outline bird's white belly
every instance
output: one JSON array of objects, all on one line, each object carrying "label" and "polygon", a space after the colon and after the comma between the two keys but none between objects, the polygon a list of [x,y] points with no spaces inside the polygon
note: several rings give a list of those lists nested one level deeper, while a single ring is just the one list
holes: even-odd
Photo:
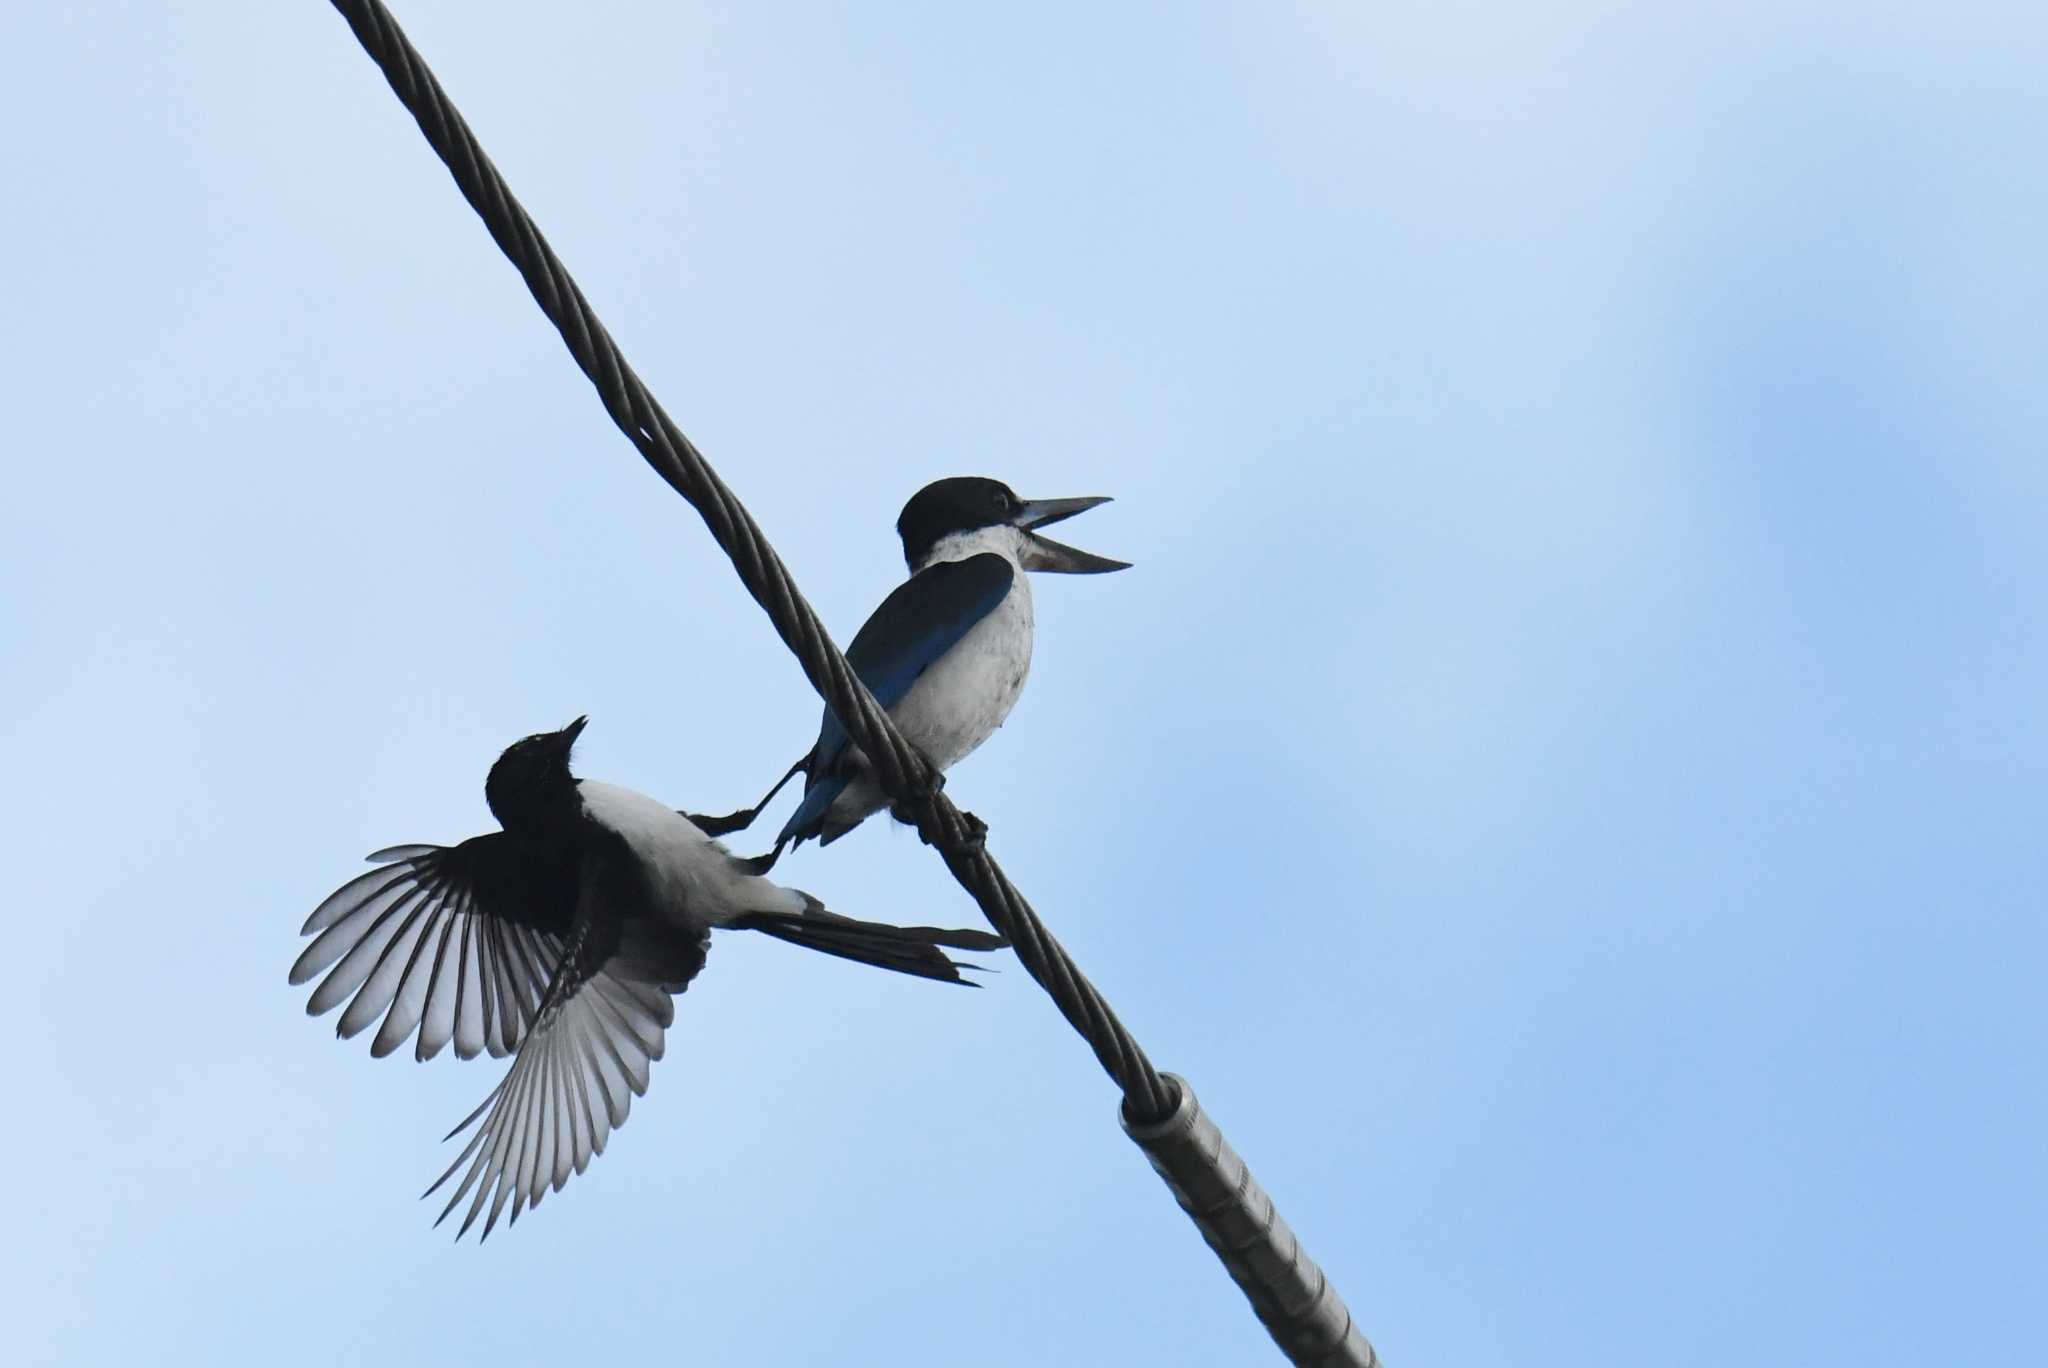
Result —
[{"label": "bird's white belly", "polygon": [[747,912],[772,911],[800,912],[803,908],[802,896],[743,870],[724,848],[678,812],[650,796],[616,785],[583,779],[578,790],[589,815],[624,838],[641,859],[650,881],[655,913],[669,921],[700,928],[721,925]]},{"label": "bird's white belly", "polygon": [[1033,612],[1028,580],[1019,572],[1004,600],[919,678],[891,714],[906,737],[940,768],[949,767],[978,747],[1004,722],[1018,699],[1030,669],[1033,635]]},{"label": "bird's white belly", "polygon": [[[973,751],[1004,723],[1028,678],[1034,633],[1033,608],[1028,579],[1020,570],[1004,600],[922,675],[889,714],[907,740],[942,769],[947,769]],[[886,797],[864,771],[831,806],[829,826],[848,825],[886,805]],[[863,772],[867,767],[864,755],[856,758]]]}]

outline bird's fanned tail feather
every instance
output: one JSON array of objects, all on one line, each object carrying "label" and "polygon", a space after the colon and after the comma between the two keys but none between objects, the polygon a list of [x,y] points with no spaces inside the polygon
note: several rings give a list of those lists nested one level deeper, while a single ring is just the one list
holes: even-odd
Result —
[{"label": "bird's fanned tail feather", "polygon": [[445,1221],[464,1197],[474,1194],[456,1238],[465,1233],[490,1204],[483,1232],[486,1239],[509,1201],[514,1223],[524,1206],[536,1206],[549,1191],[558,1191],[573,1173],[582,1173],[628,1116],[632,1099],[647,1091],[651,1064],[663,1056],[663,1028],[673,1020],[668,995],[656,986],[618,981],[600,973],[571,995],[550,1002],[498,1086],[446,1138],[477,1127],[462,1151],[423,1196],[430,1196],[467,1168],[435,1224]]},{"label": "bird's fanned tail feather", "polygon": [[534,908],[516,901],[502,906],[481,893],[527,877],[503,833],[492,833],[449,847],[409,845],[386,848],[370,857],[381,864],[332,892],[307,919],[301,933],[315,937],[292,966],[288,981],[297,986],[325,974],[308,1001],[308,1013],[318,1016],[347,1001],[336,1031],[347,1039],[378,1023],[371,1054],[382,1057],[417,1033],[416,1058],[430,1059],[452,1043],[458,1058],[512,1053],[524,1036],[560,958],[567,918],[534,920]]}]

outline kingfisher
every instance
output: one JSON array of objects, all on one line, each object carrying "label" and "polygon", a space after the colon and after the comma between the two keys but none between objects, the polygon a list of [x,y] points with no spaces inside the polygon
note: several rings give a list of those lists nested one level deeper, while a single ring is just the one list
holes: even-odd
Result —
[{"label": "kingfisher", "polygon": [[[1027,572],[1101,574],[1128,568],[1128,563],[1091,554],[1044,536],[1039,530],[1110,501],[1104,496],[1025,500],[999,479],[972,476],[941,479],[922,488],[906,503],[896,524],[909,575],[871,614],[846,651],[847,661],[909,742],[942,772],[976,749],[1005,721],[1022,691],[1033,656],[1033,603]],[[692,818],[712,835],[744,829],[797,772],[806,775],[803,800],[783,826],[772,849],[750,864],[764,874],[788,846],[814,837],[829,844],[890,803],[866,758],[827,705],[815,742],[758,804],[723,817]]]},{"label": "kingfisher", "polygon": [[986,932],[865,922],[828,912],[814,896],[761,878],[671,807],[643,793],[573,776],[570,752],[587,718],[524,739],[503,751],[486,781],[486,801],[503,829],[449,846],[401,844],[370,856],[379,866],[342,886],[315,909],[301,931],[317,937],[294,963],[288,979],[296,986],[324,973],[307,1006],[319,1015],[346,1002],[336,1033],[348,1038],[377,1025],[370,1052],[381,1057],[412,1038],[421,1061],[452,1045],[457,1058],[514,1055],[500,1083],[448,1137],[478,1129],[429,1194],[468,1166],[440,1219],[474,1191],[458,1240],[489,1202],[486,1238],[510,1198],[512,1219],[586,1168],[646,1089],[674,1018],[673,1001],[705,965],[712,929],[745,929],[844,958],[940,982],[966,983],[946,949],[992,951],[1006,942]]}]

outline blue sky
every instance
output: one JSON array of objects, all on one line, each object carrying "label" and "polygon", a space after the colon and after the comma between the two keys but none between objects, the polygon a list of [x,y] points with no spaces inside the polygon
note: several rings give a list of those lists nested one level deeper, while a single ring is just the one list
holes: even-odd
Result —
[{"label": "blue sky", "polygon": [[[953,775],[1001,859],[1162,1065],[1187,1075],[1394,1364],[2027,1361],[2048,1276],[2044,818],[2048,818],[2048,256],[2048,18],[2021,4],[851,6],[408,1],[399,14],[640,370],[751,508],[842,637],[901,572],[890,528],[903,497],[932,476],[988,472],[1030,495],[1113,494],[1070,538],[1136,570],[1039,584],[1039,659],[1009,727]],[[313,4],[19,6],[1,28],[9,482],[0,510],[0,736],[14,913],[5,1313],[20,1362],[325,1364],[658,1355],[705,1363],[1274,1362],[1239,1297],[1115,1125],[1113,1089],[1014,965],[970,996],[733,936],[684,999],[651,1092],[590,1173],[489,1245],[452,1247],[414,1196],[447,1162],[435,1139],[492,1086],[497,1065],[371,1061],[284,984],[301,918],[370,848],[483,830],[482,775],[508,740],[589,712],[582,769],[702,809],[748,802],[808,741],[815,701],[692,513],[640,465],[338,17]],[[974,910],[912,834],[873,824],[778,871],[849,913],[970,925]]]}]

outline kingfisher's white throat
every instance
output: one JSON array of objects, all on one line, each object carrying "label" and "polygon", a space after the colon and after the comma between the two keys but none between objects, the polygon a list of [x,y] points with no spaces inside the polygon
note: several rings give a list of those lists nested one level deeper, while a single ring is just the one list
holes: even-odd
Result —
[{"label": "kingfisher's white throat", "polygon": [[1027,534],[1020,529],[1007,525],[997,525],[948,534],[937,540],[930,551],[913,568],[913,574],[934,564],[964,560],[979,554],[992,553],[1001,556],[1019,571],[1019,583],[1023,578],[1022,566]]}]

